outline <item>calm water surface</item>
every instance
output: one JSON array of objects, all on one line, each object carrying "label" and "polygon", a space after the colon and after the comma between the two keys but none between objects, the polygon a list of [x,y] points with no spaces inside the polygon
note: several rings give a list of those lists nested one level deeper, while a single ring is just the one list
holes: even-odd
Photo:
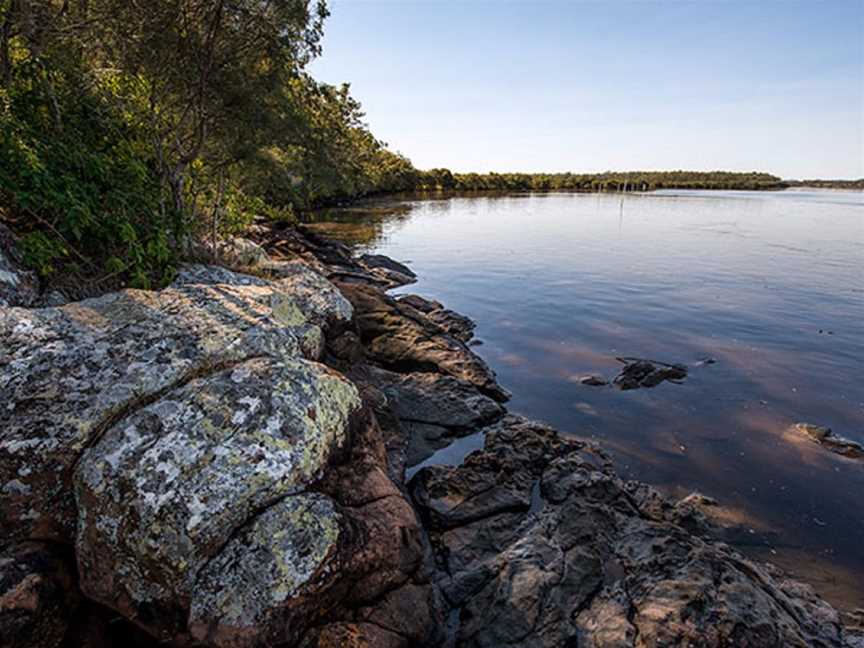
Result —
[{"label": "calm water surface", "polygon": [[[841,458],[784,432],[798,420],[830,426],[839,434],[864,442],[864,197],[861,193],[788,191],[777,193],[721,192],[663,192],[633,195],[571,194],[527,195],[392,202],[326,215],[321,230],[411,264],[420,282],[401,290],[437,299],[475,319],[483,345],[476,349],[497,372],[501,383],[515,394],[509,409],[547,422],[561,430],[596,439],[614,454],[620,472],[680,496],[697,489],[731,508],[745,529],[738,546],[758,559],[773,560],[811,582],[834,603],[846,608],[864,606],[864,463]],[[615,356],[633,356],[692,365],[686,382],[627,392],[578,384],[578,377],[594,372],[612,378],[620,367]],[[469,439],[432,460],[451,461],[480,442]],[[695,366],[706,357],[717,359],[715,364]]]}]

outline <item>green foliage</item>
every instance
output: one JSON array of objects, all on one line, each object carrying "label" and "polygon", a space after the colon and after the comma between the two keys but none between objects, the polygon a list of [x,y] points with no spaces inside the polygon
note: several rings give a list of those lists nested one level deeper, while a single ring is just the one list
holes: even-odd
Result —
[{"label": "green foliage", "polygon": [[[160,212],[160,186],[146,153],[145,134],[132,129],[101,88],[82,88],[80,76],[57,67],[50,72],[53,110],[46,99],[44,87],[45,68],[29,59],[15,68],[10,84],[0,90],[0,160],[0,200],[8,216],[23,234],[25,258],[45,277],[61,270],[97,277],[110,272],[127,274],[132,284],[144,287],[163,281],[173,258],[169,245],[169,237],[176,239],[179,233],[177,220]],[[52,110],[62,118],[60,127]]]},{"label": "green foliage", "polygon": [[452,173],[446,169],[434,169],[427,171],[419,172],[416,189],[424,191],[455,190],[460,191],[554,191],[559,190],[582,191],[647,191],[666,188],[689,189],[726,189],[749,190],[778,189],[786,186],[779,178],[765,173],[703,172],[680,171],[662,172],[610,172],[595,174],[576,174],[568,173],[546,174],[510,173],[502,174]]}]

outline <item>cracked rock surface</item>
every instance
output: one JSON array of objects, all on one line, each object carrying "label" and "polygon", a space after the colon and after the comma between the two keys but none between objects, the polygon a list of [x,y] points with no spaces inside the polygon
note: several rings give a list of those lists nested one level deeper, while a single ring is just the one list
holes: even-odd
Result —
[{"label": "cracked rock surface", "polygon": [[664,499],[644,485],[626,483],[616,476],[603,452],[541,425],[510,416],[488,430],[484,449],[469,456],[462,467],[424,467],[411,482],[411,491],[426,523],[439,565],[439,586],[460,617],[454,640],[456,646],[603,647],[650,646],[850,646],[837,612],[817,597],[809,587],[785,579],[776,572],[747,560],[728,546],[680,527],[677,508],[642,505]]}]

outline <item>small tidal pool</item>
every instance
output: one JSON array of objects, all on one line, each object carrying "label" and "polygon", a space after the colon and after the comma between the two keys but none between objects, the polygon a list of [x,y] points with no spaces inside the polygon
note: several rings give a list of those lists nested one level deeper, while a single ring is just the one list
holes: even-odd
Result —
[{"label": "small tidal pool", "polygon": [[[476,349],[515,395],[508,408],[573,434],[595,439],[613,454],[621,475],[651,483],[680,497],[696,490],[719,500],[743,527],[734,544],[754,558],[772,561],[814,585],[832,603],[846,609],[864,606],[864,462],[841,457],[786,431],[792,423],[807,422],[831,427],[836,433],[864,444],[864,193],[792,190],[781,192],[670,191],[645,194],[542,194],[390,200],[315,215],[313,227],[319,232],[406,263],[419,275],[418,283],[400,290],[439,300],[476,320],[482,345]],[[685,364],[691,372],[683,383],[629,391],[580,384],[586,373],[612,378],[620,369],[619,355]],[[459,442],[462,449],[477,447],[471,439]],[[438,459],[458,458],[458,447]]]}]

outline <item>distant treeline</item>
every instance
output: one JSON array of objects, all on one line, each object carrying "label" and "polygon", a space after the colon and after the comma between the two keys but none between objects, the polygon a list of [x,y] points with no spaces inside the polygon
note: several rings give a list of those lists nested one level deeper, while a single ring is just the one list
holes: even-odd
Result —
[{"label": "distant treeline", "polygon": [[447,169],[432,169],[427,171],[417,171],[413,189],[424,191],[444,190],[467,191],[551,191],[560,190],[583,191],[648,191],[658,189],[719,189],[752,190],[782,189],[787,186],[780,178],[766,173],[752,172],[744,173],[715,171],[711,172],[678,171],[658,172],[608,172],[593,174],[555,173],[490,173],[486,174],[468,173],[453,173]]},{"label": "distant treeline", "polygon": [[807,180],[789,180],[785,183],[791,187],[804,187],[823,188],[836,189],[859,190],[864,190],[864,178],[853,180],[817,180],[813,179]]}]

